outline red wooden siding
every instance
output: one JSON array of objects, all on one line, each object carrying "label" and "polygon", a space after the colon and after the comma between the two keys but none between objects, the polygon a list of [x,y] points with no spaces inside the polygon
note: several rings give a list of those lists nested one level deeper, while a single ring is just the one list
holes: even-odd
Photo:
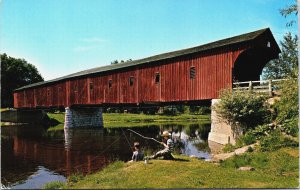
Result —
[{"label": "red wooden siding", "polygon": [[[220,90],[227,87],[231,87],[232,81],[232,71],[235,61],[238,56],[246,47],[237,49],[228,48],[215,51],[211,51],[157,62],[134,67],[130,69],[106,73],[102,73],[98,76],[75,79],[55,83],[47,86],[15,92],[14,97],[15,108],[28,107],[35,107],[70,106],[76,104],[100,104],[104,103],[125,104],[134,104],[152,102],[177,102],[203,100],[217,98]],[[195,78],[190,79],[190,71],[191,67],[195,67]],[[158,72],[160,76],[160,83],[155,83],[155,76]],[[130,77],[133,77],[133,85],[130,87]],[[111,87],[109,87],[109,80],[113,81]]]},{"label": "red wooden siding", "polygon": [[[233,78],[243,81],[250,80],[257,80],[262,69],[269,60],[277,58],[280,50],[269,28],[256,31],[195,47],[162,54],[122,64],[91,69],[43,83],[28,85],[15,90],[14,97],[14,108],[21,108],[48,107],[56,107],[61,106],[68,107],[76,104],[85,105],[98,104],[137,104],[156,102],[165,102],[169,103],[176,102],[198,101],[218,98],[220,90],[232,86]],[[193,68],[194,77],[190,77],[191,68]],[[154,81],[159,73],[159,82]],[[130,76],[133,80],[133,84],[130,85]],[[111,80],[111,86],[108,84]]]}]

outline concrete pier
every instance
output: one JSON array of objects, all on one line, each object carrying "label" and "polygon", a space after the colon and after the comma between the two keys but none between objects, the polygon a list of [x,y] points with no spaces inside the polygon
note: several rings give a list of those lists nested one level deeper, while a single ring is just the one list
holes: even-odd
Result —
[{"label": "concrete pier", "polygon": [[[211,130],[208,137],[208,140],[211,141],[221,144],[235,144],[237,138],[242,132],[241,130],[237,130],[235,126],[235,130],[233,130],[233,127],[228,124],[225,119],[220,118],[214,110],[212,110],[211,113]],[[212,106],[220,101],[220,99],[212,99]]]},{"label": "concrete pier", "polygon": [[97,127],[101,128],[103,127],[103,123],[102,108],[96,107],[88,107],[72,108],[66,107],[65,110],[65,119],[64,128],[68,128],[85,127]]}]

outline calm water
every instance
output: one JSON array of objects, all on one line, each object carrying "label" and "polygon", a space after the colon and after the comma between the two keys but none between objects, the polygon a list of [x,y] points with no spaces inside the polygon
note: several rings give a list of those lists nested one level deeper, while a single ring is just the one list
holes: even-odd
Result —
[{"label": "calm water", "polygon": [[[1,177],[2,185],[15,189],[42,188],[46,182],[55,181],[65,181],[68,176],[75,173],[81,173],[86,174],[98,171],[109,163],[117,159],[124,161],[130,160],[132,155],[132,145],[134,141],[139,141],[146,155],[150,155],[163,147],[152,140],[146,140],[124,128],[86,129],[74,129],[55,131],[48,131],[42,127],[34,126],[14,126],[12,127],[1,127]],[[210,125],[192,124],[183,126],[171,124],[173,125],[164,125],[144,127],[135,127],[131,129],[145,136],[161,140],[160,134],[165,130],[172,132],[172,137],[175,143],[175,151],[182,154],[195,156],[204,159],[210,159],[210,149],[207,142],[208,134],[210,130]]]}]

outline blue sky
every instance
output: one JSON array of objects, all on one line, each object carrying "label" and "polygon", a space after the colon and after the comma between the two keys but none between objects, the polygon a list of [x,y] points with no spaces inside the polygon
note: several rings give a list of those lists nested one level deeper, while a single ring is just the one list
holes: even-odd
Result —
[{"label": "blue sky", "polygon": [[297,33],[297,22],[293,27],[287,28],[285,23],[292,19],[297,20],[296,15],[285,18],[280,15],[278,10],[294,3],[294,0],[109,0],[28,0],[0,0],[1,46],[1,52],[17,58],[23,58],[36,66],[46,80],[52,79],[86,69],[107,65],[116,60],[138,59],[162,53],[191,47],[252,31],[268,27],[270,28],[278,43],[287,31]]}]

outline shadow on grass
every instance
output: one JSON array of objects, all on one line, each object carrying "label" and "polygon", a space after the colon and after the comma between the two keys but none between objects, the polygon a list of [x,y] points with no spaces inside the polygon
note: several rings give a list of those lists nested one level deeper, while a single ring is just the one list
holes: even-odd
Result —
[{"label": "shadow on grass", "polygon": [[190,162],[190,160],[179,158],[174,158],[173,161],[187,162]]}]

